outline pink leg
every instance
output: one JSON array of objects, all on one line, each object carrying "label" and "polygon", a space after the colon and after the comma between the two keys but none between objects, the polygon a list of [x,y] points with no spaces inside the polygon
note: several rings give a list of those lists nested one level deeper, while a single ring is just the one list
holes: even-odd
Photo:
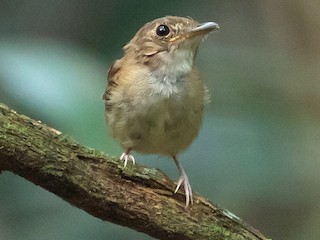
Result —
[{"label": "pink leg", "polygon": [[178,181],[177,186],[174,193],[176,193],[179,189],[182,184],[183,184],[184,189],[186,197],[186,209],[189,205],[189,203],[193,204],[192,191],[191,186],[189,182],[188,178],[182,166],[176,157],[177,156],[172,156],[175,163],[180,173],[180,176]]}]

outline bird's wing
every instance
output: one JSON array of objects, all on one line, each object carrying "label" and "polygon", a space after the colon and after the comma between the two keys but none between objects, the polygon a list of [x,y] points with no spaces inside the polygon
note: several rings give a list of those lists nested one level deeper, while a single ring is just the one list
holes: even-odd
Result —
[{"label": "bird's wing", "polygon": [[110,101],[110,100],[112,96],[113,89],[117,87],[118,85],[118,77],[117,73],[118,73],[120,69],[120,65],[121,65],[119,60],[116,60],[109,69],[108,72],[108,85],[103,95],[102,99],[105,100],[105,110],[106,112],[110,112],[112,107]]}]

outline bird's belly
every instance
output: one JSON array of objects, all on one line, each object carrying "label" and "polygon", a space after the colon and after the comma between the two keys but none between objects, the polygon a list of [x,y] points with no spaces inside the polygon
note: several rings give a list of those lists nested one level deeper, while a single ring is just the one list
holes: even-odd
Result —
[{"label": "bird's belly", "polygon": [[189,116],[181,113],[181,117],[176,115],[172,116],[166,112],[162,112],[155,115],[150,116],[144,120],[139,120],[130,128],[129,132],[129,137],[132,142],[133,148],[134,149],[139,152],[150,153],[154,153],[166,155],[175,155],[182,150],[189,146],[197,134],[200,126],[199,121],[194,120],[192,121]]},{"label": "bird's belly", "polygon": [[147,105],[142,102],[131,107],[131,111],[125,114],[119,114],[118,116],[122,115],[115,123],[113,134],[116,139],[118,139],[123,147],[132,149],[138,152],[145,153],[167,155],[175,155],[182,150],[189,146],[198,133],[201,124],[202,114],[202,106],[192,105],[191,100],[188,106],[185,106],[186,102],[172,99],[166,99],[159,101],[146,101]]}]

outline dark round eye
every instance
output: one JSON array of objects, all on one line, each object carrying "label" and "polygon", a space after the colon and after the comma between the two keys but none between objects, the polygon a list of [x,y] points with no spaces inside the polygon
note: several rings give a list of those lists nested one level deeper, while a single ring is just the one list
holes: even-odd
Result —
[{"label": "dark round eye", "polygon": [[170,32],[170,30],[168,26],[166,25],[159,25],[156,30],[157,35],[160,36],[167,36]]}]

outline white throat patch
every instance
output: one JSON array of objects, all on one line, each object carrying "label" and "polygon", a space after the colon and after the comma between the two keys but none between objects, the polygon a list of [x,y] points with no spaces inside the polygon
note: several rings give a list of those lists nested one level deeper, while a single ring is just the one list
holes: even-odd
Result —
[{"label": "white throat patch", "polygon": [[183,48],[177,50],[173,53],[165,52],[170,56],[165,56],[166,62],[152,74],[151,83],[154,93],[159,93],[165,97],[169,97],[170,95],[175,94],[184,89],[183,85],[185,84],[183,80],[184,77],[189,74],[192,70],[194,58],[194,52],[189,49]]}]

